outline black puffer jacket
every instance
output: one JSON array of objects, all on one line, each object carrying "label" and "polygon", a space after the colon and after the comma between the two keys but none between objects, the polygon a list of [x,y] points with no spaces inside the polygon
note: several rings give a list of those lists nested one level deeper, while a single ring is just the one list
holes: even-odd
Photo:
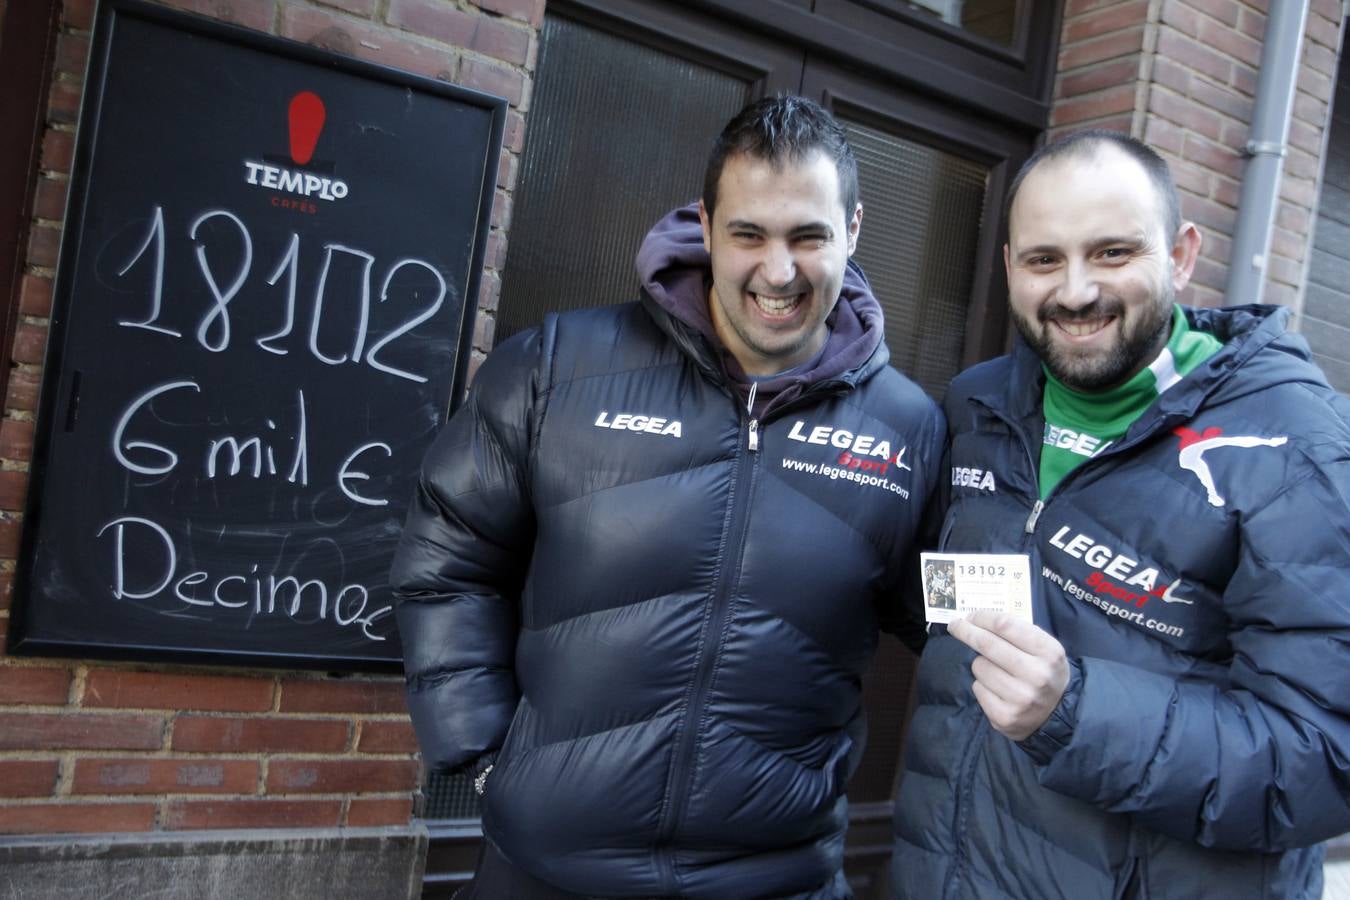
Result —
[{"label": "black puffer jacket", "polygon": [[436,767],[459,767],[501,747],[484,796],[484,832],[515,865],[560,888],[588,895],[730,897],[835,895],[847,815],[843,789],[863,747],[860,679],[876,647],[878,623],[907,624],[898,599],[907,557],[939,467],[944,427],[939,411],[917,387],[887,366],[878,305],[852,272],[835,331],[872,344],[862,363],[834,375],[769,386],[775,397],[754,419],[700,326],[671,314],[694,302],[689,273],[701,264],[683,217],[668,223],[681,233],[650,274],[643,303],[563,314],[502,344],[482,366],[468,399],[430,451],[393,572],[413,719],[425,756]]}]

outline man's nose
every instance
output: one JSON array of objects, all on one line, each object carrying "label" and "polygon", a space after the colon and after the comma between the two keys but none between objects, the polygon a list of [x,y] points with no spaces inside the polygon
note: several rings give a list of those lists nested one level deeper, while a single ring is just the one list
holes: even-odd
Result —
[{"label": "man's nose", "polygon": [[1066,308],[1075,310],[1087,307],[1098,300],[1100,295],[1099,286],[1091,268],[1082,263],[1070,262],[1064,269],[1064,280],[1060,288],[1058,302]]},{"label": "man's nose", "polygon": [[761,262],[761,276],[770,287],[785,287],[791,284],[795,279],[795,260],[789,248],[785,243],[777,241],[771,241],[766,245],[764,256]]}]

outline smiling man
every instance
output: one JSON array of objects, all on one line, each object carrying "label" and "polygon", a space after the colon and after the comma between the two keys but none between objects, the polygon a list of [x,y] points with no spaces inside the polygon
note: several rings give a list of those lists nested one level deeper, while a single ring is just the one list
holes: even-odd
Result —
[{"label": "smiling man", "polygon": [[1046,147],[1029,160],[1011,187],[1005,256],[1012,314],[1023,339],[1012,353],[959,375],[946,398],[952,472],[981,471],[984,479],[951,478],[941,547],[947,552],[1026,552],[1031,560],[1035,625],[981,611],[953,624],[925,648],[897,811],[893,887],[898,898],[932,898],[1309,898],[1321,897],[1322,840],[1350,829],[1350,470],[1350,405],[1327,385],[1302,339],[1286,332],[1287,311],[1266,305],[1192,310],[1175,304],[1193,269],[1202,237],[1181,215],[1166,163],[1145,145],[1115,132],[1087,131]]},{"label": "smiling man", "polygon": [[945,431],[940,412],[919,388],[887,365],[880,306],[851,260],[861,223],[855,163],[843,130],[822,108],[797,96],[755,102],[729,123],[711,153],[701,202],[671,213],[651,231],[638,254],[641,302],[557,315],[495,349],[430,452],[392,573],[412,717],[426,761],[434,767],[472,772],[482,797],[485,849],[467,897],[521,900],[582,897],[841,898],[850,894],[842,872],[847,782],[864,748],[861,682],[883,626],[921,643],[922,625],[905,599],[926,500],[936,491]]}]

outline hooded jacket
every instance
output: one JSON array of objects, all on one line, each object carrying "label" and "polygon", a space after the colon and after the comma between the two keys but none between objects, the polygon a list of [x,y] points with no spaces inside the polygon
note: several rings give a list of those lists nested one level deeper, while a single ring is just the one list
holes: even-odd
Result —
[{"label": "hooded jacket", "polygon": [[428,763],[453,770],[499,749],[483,798],[483,832],[514,865],[558,888],[584,895],[726,897],[843,896],[844,786],[863,749],[860,679],[876,647],[878,624],[900,629],[908,623],[899,597],[923,507],[936,486],[945,428],[935,403],[888,365],[879,306],[857,270],[847,275],[825,350],[811,371],[761,383],[752,413],[707,320],[708,259],[688,208],[657,225],[638,256],[645,294],[638,303],[548,316],[542,327],[506,340],[482,365],[467,399],[430,449],[392,573],[414,726]]},{"label": "hooded jacket", "polygon": [[918,697],[897,804],[893,887],[897,897],[929,898],[1308,898],[1321,897],[1321,841],[1350,827],[1350,403],[1329,388],[1299,337],[1284,333],[1288,311],[1256,307],[1186,311],[1191,325],[1224,341],[1218,353],[1158,397],[1120,440],[1074,470],[1039,504],[1036,471],[1043,430],[1041,361],[1027,348],[967,371],[952,385],[945,407],[950,422],[952,483],[941,543],[948,552],[1026,552],[1031,559],[1035,621],[1062,642],[1072,666],[1068,690],[1042,729],[1018,745],[992,730],[971,692],[971,651],[946,634],[931,639],[920,662]]}]

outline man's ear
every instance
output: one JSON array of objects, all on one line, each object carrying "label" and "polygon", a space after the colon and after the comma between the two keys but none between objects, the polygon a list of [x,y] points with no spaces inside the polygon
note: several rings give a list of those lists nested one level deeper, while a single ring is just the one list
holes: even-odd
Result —
[{"label": "man's ear", "polygon": [[863,205],[859,202],[856,205],[853,215],[848,224],[848,255],[852,256],[856,249],[858,239],[860,232],[860,227],[863,210]]},{"label": "man's ear", "polygon": [[1194,223],[1188,221],[1182,223],[1177,232],[1170,252],[1171,270],[1170,274],[1173,290],[1179,292],[1189,283],[1202,243],[1202,235]]},{"label": "man's ear", "polygon": [[702,231],[703,243],[705,250],[711,253],[711,222],[703,201],[701,198],[698,203],[698,210]]}]

